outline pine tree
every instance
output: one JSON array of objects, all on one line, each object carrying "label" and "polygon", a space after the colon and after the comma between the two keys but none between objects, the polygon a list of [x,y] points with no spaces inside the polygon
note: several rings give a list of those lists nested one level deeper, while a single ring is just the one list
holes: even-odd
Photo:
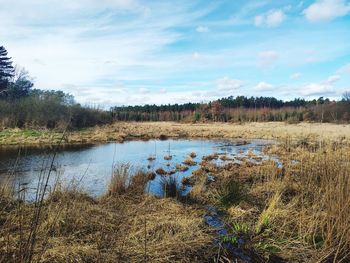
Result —
[{"label": "pine tree", "polygon": [[1,93],[7,89],[10,82],[10,80],[14,75],[14,67],[13,69],[11,58],[10,58],[7,56],[8,54],[6,50],[3,46],[0,46],[0,93]]}]

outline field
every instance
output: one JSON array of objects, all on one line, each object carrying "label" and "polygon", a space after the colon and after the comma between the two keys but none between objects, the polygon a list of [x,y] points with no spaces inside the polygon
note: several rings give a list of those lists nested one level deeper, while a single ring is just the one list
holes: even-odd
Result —
[{"label": "field", "polygon": [[[0,262],[205,262],[350,262],[350,165],[350,125],[322,124],[303,123],[299,124],[269,123],[228,124],[224,123],[189,124],[168,123],[116,123],[112,125],[68,133],[63,139],[68,143],[82,143],[158,138],[239,138],[243,141],[253,138],[276,139],[278,143],[264,147],[265,154],[278,157],[282,165],[278,167],[274,161],[265,160],[251,152],[248,158],[240,158],[213,153],[203,158],[200,167],[185,182],[194,186],[187,197],[180,196],[176,185],[167,180],[164,186],[168,190],[167,198],[158,198],[146,195],[143,190],[147,181],[152,178],[152,174],[141,171],[131,174],[126,165],[117,169],[105,194],[95,200],[75,187],[64,189],[58,186],[47,198],[40,198],[34,203],[23,202],[23,192],[16,193],[7,185],[1,186],[0,231]],[[50,138],[59,138],[59,134],[47,131],[34,131],[12,130],[0,133],[4,144],[16,132],[22,141],[12,140],[13,144],[33,144],[50,142]],[[206,224],[205,218],[209,215],[213,218],[220,218],[228,232],[223,235],[218,234],[216,229]],[[214,207],[217,211],[213,212],[207,207]],[[239,162],[229,162],[232,157]],[[215,160],[224,161],[220,166]]]},{"label": "field", "polygon": [[0,145],[43,145],[59,143],[62,139],[62,143],[103,143],[111,141],[121,141],[134,139],[185,138],[235,138],[250,139],[254,138],[283,140],[288,139],[296,140],[301,139],[309,139],[314,141],[321,140],[335,140],[340,138],[349,141],[350,137],[350,124],[312,123],[308,123],[290,124],[282,122],[262,122],[244,123],[240,124],[236,123],[194,123],[160,122],[117,122],[111,125],[100,126],[67,132],[62,138],[62,132],[51,130],[19,129],[3,129],[0,133]]}]

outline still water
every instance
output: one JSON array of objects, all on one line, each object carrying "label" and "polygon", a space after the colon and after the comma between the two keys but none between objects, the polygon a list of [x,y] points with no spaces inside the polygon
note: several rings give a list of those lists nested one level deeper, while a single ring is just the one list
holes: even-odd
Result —
[{"label": "still water", "polygon": [[[175,169],[176,164],[181,164],[192,151],[198,155],[194,160],[199,164],[203,156],[215,153],[224,154],[232,156],[244,156],[250,151],[265,158],[262,149],[264,145],[274,143],[266,140],[253,140],[242,143],[241,141],[229,140],[150,140],[148,141],[129,141],[122,143],[114,143],[95,145],[65,146],[58,151],[54,161],[54,168],[51,175],[48,189],[50,190],[57,180],[64,186],[74,185],[86,191],[93,196],[98,196],[104,193],[113,172],[113,167],[121,163],[128,163],[135,169],[141,168],[147,171],[154,171],[160,167],[167,171]],[[25,186],[28,200],[33,198],[40,176],[47,175],[53,156],[53,150],[48,148],[0,148],[0,180],[10,177],[11,181],[19,188]],[[162,195],[160,184],[162,176],[157,175],[155,179],[151,181],[146,190],[156,195]],[[192,166],[185,172],[178,172],[173,175],[180,185],[183,177],[190,176],[193,170],[198,169],[198,165]],[[173,156],[171,161],[164,160],[164,156],[169,155]],[[153,161],[148,160],[150,156],[155,157]],[[185,188],[185,192],[191,190]]]}]

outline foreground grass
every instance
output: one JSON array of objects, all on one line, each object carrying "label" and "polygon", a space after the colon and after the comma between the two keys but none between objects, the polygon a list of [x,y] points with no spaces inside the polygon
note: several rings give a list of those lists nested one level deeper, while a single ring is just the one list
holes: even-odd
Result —
[{"label": "foreground grass", "polygon": [[[194,186],[186,201],[171,198],[161,199],[145,195],[144,191],[149,175],[138,172],[129,181],[128,166],[120,167],[113,176],[106,195],[96,200],[78,191],[56,191],[45,199],[32,260],[34,262],[214,262],[215,258],[225,262],[236,262],[236,257],[224,257],[212,243],[218,237],[202,220],[207,211],[203,207],[210,205],[217,207],[223,215],[230,234],[230,238],[223,237],[221,244],[229,242],[238,247],[237,239],[242,238],[245,242],[241,249],[248,255],[257,255],[257,262],[350,262],[350,151],[349,136],[336,125],[319,125],[314,129],[305,124],[294,126],[275,124],[270,131],[265,130],[267,137],[281,138],[280,144],[265,147],[266,155],[278,156],[284,167],[278,167],[274,161],[268,160],[256,163],[251,160],[261,161],[261,157],[257,156],[252,152],[245,158],[214,154],[203,158],[200,168],[188,179]],[[1,194],[0,223],[0,255],[2,262],[28,262],[27,241],[37,206],[12,199],[4,189]],[[127,123],[124,130],[143,137],[167,134],[176,137],[176,128],[183,127],[182,136],[197,137],[200,130],[210,138],[215,132],[222,131],[222,137],[229,138],[239,132],[245,135],[259,136],[263,124],[246,125],[247,133],[238,125],[229,125],[217,128],[211,125],[206,131],[203,125],[162,124],[158,130],[149,123],[134,129]],[[221,166],[214,163],[215,159],[226,160]],[[214,182],[208,182],[208,174],[215,178]],[[287,128],[298,135],[289,134]],[[178,197],[174,188],[174,194],[169,196]],[[240,161],[232,164],[232,159]]]},{"label": "foreground grass", "polygon": [[185,206],[173,199],[161,199],[143,194],[142,182],[145,182],[145,174],[140,173],[135,176],[136,180],[126,188],[124,184],[120,186],[118,179],[114,178],[109,189],[108,194],[96,200],[81,192],[72,190],[58,190],[50,194],[43,204],[40,219],[32,254],[27,242],[30,233],[33,228],[33,216],[38,208],[38,204],[30,204],[6,198],[4,192],[2,195],[0,213],[0,262],[99,262],[207,262],[213,257],[213,234],[204,224],[202,217],[205,212],[204,210],[193,206]]},{"label": "foreground grass", "polygon": [[[271,146],[264,149],[270,154],[279,155],[284,167],[279,169],[274,161],[264,161],[259,165],[244,158],[240,164],[226,164],[221,167],[203,160],[201,170],[196,172],[197,183],[190,195],[194,199],[204,203],[209,203],[221,208],[227,221],[236,237],[243,237],[246,241],[248,248],[255,251],[267,259],[274,255],[288,262],[350,262],[350,146],[333,142],[326,145],[322,145],[304,142],[304,144],[292,143]],[[215,177],[216,181],[208,186],[202,175],[208,173]]]},{"label": "foreground grass", "polygon": [[[291,124],[280,122],[265,122],[245,123],[241,124],[235,123],[199,123],[193,124],[169,122],[118,122],[111,125],[100,126],[67,133],[62,140],[66,143],[76,144],[77,143],[102,143],[112,141],[123,141],[133,139],[186,138],[234,138],[251,139],[255,138],[264,139],[274,139],[283,140],[287,139],[298,140],[331,140],[340,139],[350,142],[350,124],[308,123]],[[0,133],[0,145],[21,145],[56,144],[61,140],[62,134],[53,130],[11,129],[3,129]]]}]

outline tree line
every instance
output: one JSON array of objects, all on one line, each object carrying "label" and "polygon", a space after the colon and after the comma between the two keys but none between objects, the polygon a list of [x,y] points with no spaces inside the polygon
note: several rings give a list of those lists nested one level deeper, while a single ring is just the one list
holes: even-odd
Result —
[{"label": "tree line", "polygon": [[81,128],[110,123],[113,121],[110,111],[91,107],[84,107],[75,101],[73,96],[61,91],[33,89],[34,84],[28,73],[25,69],[18,67],[12,65],[12,61],[4,47],[0,45],[0,128],[9,127],[40,127],[66,129],[66,127],[75,128]]},{"label": "tree line", "polygon": [[273,97],[251,97],[239,96],[235,97],[231,96],[206,103],[193,103],[160,105],[126,106],[119,106],[111,108],[114,120],[121,121],[221,121],[225,122],[266,121],[286,121],[291,122],[308,121],[331,122],[350,122],[350,98],[349,93],[344,93],[342,101],[331,101],[327,98],[321,97],[317,99],[309,100],[298,98],[288,101],[279,100]]},{"label": "tree line", "polygon": [[35,89],[31,78],[26,70],[12,65],[12,61],[4,47],[0,45],[0,127],[40,127],[64,129],[68,125],[72,128],[81,128],[110,123],[114,121],[171,121],[194,122],[216,121],[229,122],[276,121],[298,122],[303,121],[332,122],[350,122],[350,92],[345,92],[342,99],[338,101],[331,101],[322,97],[312,100],[298,98],[288,101],[279,100],[273,97],[261,97],[231,96],[206,103],[193,103],[158,105],[116,106],[108,110],[90,107],[85,107],[75,102],[74,97],[61,91]]}]

